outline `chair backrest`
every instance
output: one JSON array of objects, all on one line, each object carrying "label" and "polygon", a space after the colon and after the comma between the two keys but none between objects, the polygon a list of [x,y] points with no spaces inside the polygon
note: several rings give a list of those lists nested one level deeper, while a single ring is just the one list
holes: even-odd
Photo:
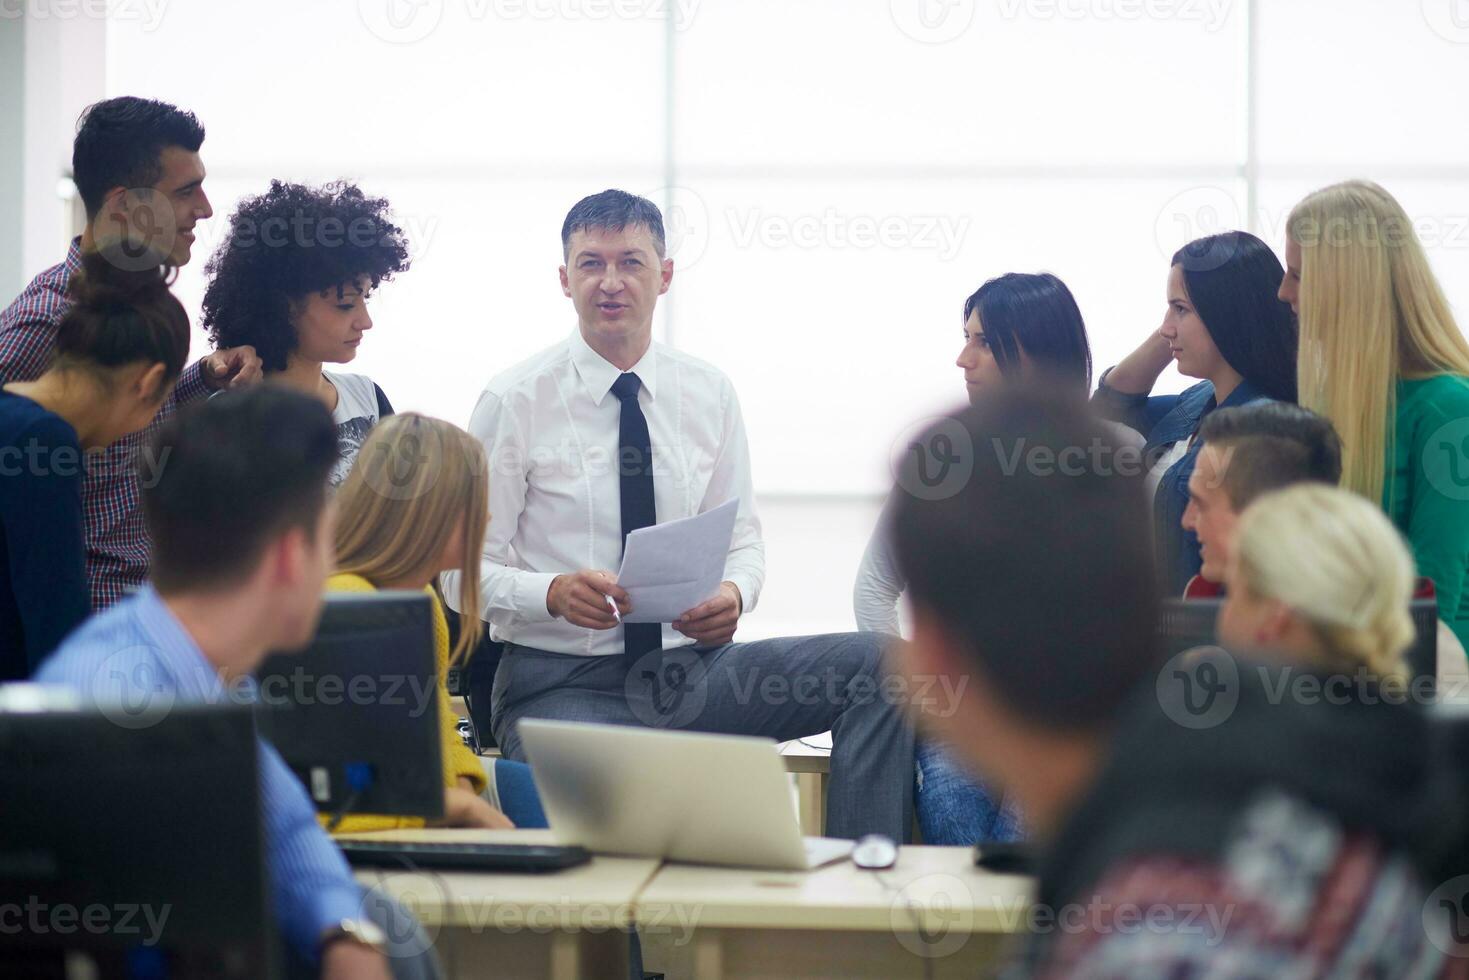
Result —
[{"label": "chair backrest", "polygon": [[1438,619],[1437,601],[1433,598],[1414,598],[1410,604],[1410,611],[1415,629],[1415,639],[1405,654],[1414,691],[1431,695],[1436,690],[1437,666]]}]

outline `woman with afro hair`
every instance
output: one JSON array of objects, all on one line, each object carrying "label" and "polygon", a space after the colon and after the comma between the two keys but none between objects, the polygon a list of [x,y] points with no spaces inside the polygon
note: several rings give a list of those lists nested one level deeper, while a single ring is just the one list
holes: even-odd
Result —
[{"label": "woman with afro hair", "polygon": [[378,420],[393,413],[382,390],[366,376],[324,370],[324,365],[352,362],[365,333],[373,324],[366,308],[367,298],[380,283],[409,268],[408,247],[402,230],[390,219],[388,201],[367,196],[353,184],[338,181],[317,188],[274,180],[266,193],[244,199],[231,217],[229,234],[205,267],[209,281],[203,301],[203,323],[217,349],[249,344],[257,351],[267,378],[319,397],[332,410],[338,431],[339,459],[330,479],[334,488],[344,480],[367,434]]}]

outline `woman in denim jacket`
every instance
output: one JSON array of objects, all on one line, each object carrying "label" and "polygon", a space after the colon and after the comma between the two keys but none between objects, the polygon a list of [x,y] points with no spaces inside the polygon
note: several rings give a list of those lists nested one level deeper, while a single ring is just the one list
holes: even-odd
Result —
[{"label": "woman in denim jacket", "polygon": [[[1180,595],[1201,564],[1198,539],[1180,525],[1188,500],[1188,484],[1199,446],[1195,436],[1203,418],[1217,407],[1231,407],[1263,400],[1296,401],[1297,326],[1290,307],[1276,296],[1284,268],[1265,242],[1245,232],[1231,232],[1194,241],[1174,255],[1168,279],[1168,308],[1163,323],[1137,350],[1102,375],[1092,402],[1104,417],[1123,423],[1145,434],[1160,580],[1170,594]],[[1169,362],[1176,360],[1181,374],[1205,380],[1177,395],[1150,396],[1152,389]]]}]

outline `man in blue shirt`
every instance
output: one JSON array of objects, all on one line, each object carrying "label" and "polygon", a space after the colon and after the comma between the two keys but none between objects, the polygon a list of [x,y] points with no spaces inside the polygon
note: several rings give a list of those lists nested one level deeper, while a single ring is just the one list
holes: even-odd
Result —
[{"label": "man in blue shirt", "polygon": [[[271,650],[300,648],[311,639],[319,616],[324,581],[333,560],[333,507],[327,492],[327,475],[337,458],[336,431],[328,410],[316,399],[273,386],[218,397],[167,421],[155,444],[162,465],[157,480],[143,486],[143,509],[154,547],[150,586],[79,628],[44,665],[35,680],[70,687],[118,721],[120,738],[142,721],[142,712],[177,703],[219,703],[251,694],[251,673]],[[376,893],[365,898],[339,852],[318,823],[307,793],[273,748],[260,742],[262,803],[274,906],[280,929],[297,967],[316,969],[326,978],[423,977],[437,974],[421,933],[401,909]]]}]

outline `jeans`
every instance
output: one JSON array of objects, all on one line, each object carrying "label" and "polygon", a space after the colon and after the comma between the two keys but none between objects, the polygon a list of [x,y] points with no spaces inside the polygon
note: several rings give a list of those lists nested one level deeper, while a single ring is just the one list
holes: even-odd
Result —
[{"label": "jeans", "polygon": [[966,846],[982,842],[1005,842],[1019,840],[1023,835],[1016,809],[972,779],[955,761],[942,745],[923,739],[917,744],[915,792],[917,817],[925,845]]},{"label": "jeans", "polygon": [[647,654],[630,667],[621,656],[572,656],[507,644],[494,682],[493,732],[507,759],[524,759],[516,725],[522,717],[591,722],[766,737],[781,741],[833,731],[833,745],[826,834],[850,839],[875,831],[899,841],[909,840],[913,814],[913,736],[882,662],[887,636],[874,633],[849,633],[737,643],[704,649],[684,647]]}]

